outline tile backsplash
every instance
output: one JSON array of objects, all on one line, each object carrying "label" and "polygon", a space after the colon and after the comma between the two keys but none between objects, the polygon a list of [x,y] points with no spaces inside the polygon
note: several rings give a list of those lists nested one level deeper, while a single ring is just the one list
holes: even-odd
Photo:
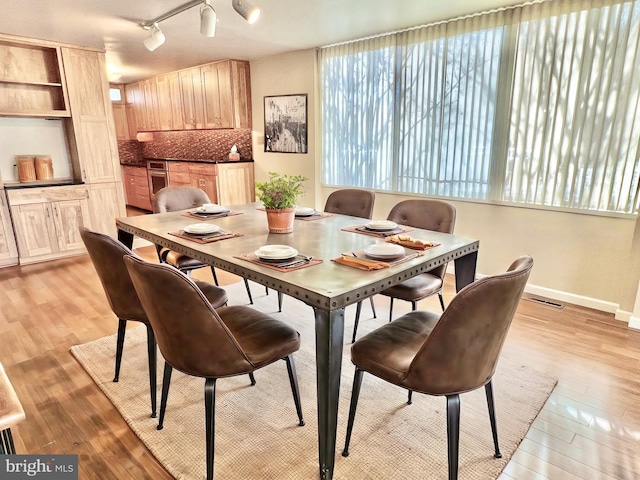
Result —
[{"label": "tile backsplash", "polygon": [[229,130],[205,130],[162,132],[154,132],[154,141],[142,143],[143,156],[147,158],[169,158],[192,159],[224,161],[228,159],[230,150],[235,143],[237,147],[241,160],[252,160],[251,129],[231,129]]},{"label": "tile backsplash", "polygon": [[168,158],[202,160],[227,161],[229,157],[229,152],[233,145],[237,146],[241,160],[253,160],[251,134],[251,129],[229,129],[227,130],[202,130],[153,132],[153,140],[149,142],[125,141],[118,142],[118,147],[121,163],[143,163],[143,158]]}]

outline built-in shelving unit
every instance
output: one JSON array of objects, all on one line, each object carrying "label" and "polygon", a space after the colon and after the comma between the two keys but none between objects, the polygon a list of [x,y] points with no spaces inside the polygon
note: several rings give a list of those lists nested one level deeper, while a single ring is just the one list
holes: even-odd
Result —
[{"label": "built-in shelving unit", "polygon": [[66,87],[62,80],[64,78],[60,51],[58,47],[38,44],[18,43],[6,40],[0,39],[0,115],[7,116],[54,117],[70,117]]}]

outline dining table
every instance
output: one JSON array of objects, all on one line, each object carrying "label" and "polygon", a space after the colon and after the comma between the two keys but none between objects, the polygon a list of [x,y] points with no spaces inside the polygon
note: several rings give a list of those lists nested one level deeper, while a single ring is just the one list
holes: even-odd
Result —
[{"label": "dining table", "polygon": [[[442,264],[454,262],[456,292],[475,280],[479,240],[415,228],[404,228],[403,234],[435,245],[399,262],[381,262],[381,268],[369,270],[336,261],[346,257],[361,256],[365,248],[388,240],[386,233],[367,229],[368,219],[343,215],[318,212],[312,216],[295,218],[293,233],[277,234],[269,232],[266,216],[259,202],[242,205],[228,206],[228,211],[221,215],[197,218],[192,210],[116,218],[118,239],[131,249],[134,236],[189,256],[302,301],[312,307],[314,312],[318,431],[319,479],[330,480],[333,476],[336,451],[336,434],[345,319],[345,308],[419,274],[428,272]],[[275,267],[271,264],[259,261],[253,254],[265,245],[283,245],[292,247],[308,261],[289,269]],[[184,229],[200,222],[212,223],[228,235],[209,241],[199,241],[184,234]]]}]

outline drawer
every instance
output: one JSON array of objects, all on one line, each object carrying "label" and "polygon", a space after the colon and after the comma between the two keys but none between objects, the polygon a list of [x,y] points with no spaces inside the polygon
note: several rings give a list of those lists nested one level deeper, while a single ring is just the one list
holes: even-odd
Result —
[{"label": "drawer", "polygon": [[200,175],[216,175],[216,164],[196,163],[189,164],[189,169],[190,173]]},{"label": "drawer", "polygon": [[189,173],[189,164],[186,162],[168,162],[168,169],[170,173],[179,172]]},{"label": "drawer", "polygon": [[188,184],[190,181],[190,175],[188,171],[186,172],[170,172],[169,177],[169,182]]},{"label": "drawer", "polygon": [[148,178],[148,176],[147,169],[143,167],[136,167],[132,169],[132,175],[139,178]]},{"label": "drawer", "polygon": [[149,187],[149,182],[148,178],[145,174],[144,176],[138,176],[132,177],[133,183],[136,187],[142,187],[147,189],[148,191]]},{"label": "drawer", "polygon": [[150,192],[148,186],[148,185],[144,186],[136,186],[135,189],[135,195],[139,197],[145,198],[149,198],[150,196]]}]

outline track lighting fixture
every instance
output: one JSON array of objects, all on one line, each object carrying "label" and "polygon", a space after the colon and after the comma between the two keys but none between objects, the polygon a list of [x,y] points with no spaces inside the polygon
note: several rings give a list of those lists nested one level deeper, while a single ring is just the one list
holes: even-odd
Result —
[{"label": "track lighting fixture", "polygon": [[260,9],[254,6],[246,0],[232,0],[232,4],[235,11],[243,17],[250,24],[254,24],[258,19],[260,15]]},{"label": "track lighting fixture", "polygon": [[[216,30],[217,15],[209,0],[193,0],[182,5],[151,21],[139,24],[143,29],[151,31],[150,35],[144,39],[143,43],[148,50],[153,51],[165,42],[165,36],[160,29],[159,23],[198,5],[201,5],[200,16],[200,33],[205,36],[214,38]],[[261,11],[246,0],[232,0],[232,5],[235,11],[239,14],[250,24],[255,23],[258,19]]]},{"label": "track lighting fixture", "polygon": [[200,33],[205,36],[209,37],[213,37],[215,36],[217,17],[216,13],[210,3],[210,0],[205,0],[200,12],[201,19],[200,28]]},{"label": "track lighting fixture", "polygon": [[149,36],[145,38],[143,42],[145,46],[149,51],[153,51],[163,44],[165,41],[165,36],[160,29],[157,23],[152,23],[154,24],[150,27],[151,31]]}]

